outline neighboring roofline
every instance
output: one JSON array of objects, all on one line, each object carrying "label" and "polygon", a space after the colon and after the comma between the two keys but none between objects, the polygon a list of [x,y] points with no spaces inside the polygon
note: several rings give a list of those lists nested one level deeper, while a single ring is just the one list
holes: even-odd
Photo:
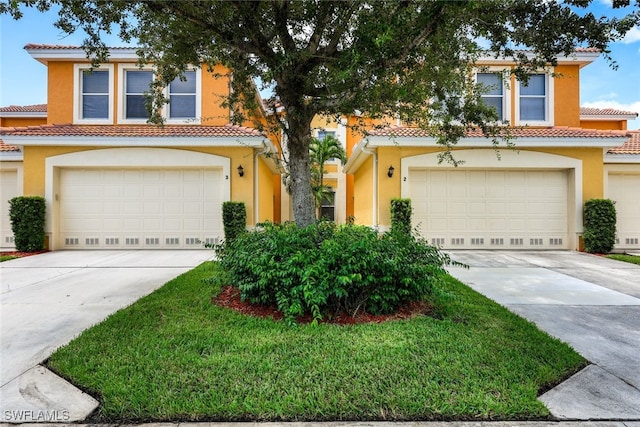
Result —
[{"label": "neighboring roofline", "polygon": [[618,154],[606,153],[604,157],[604,164],[615,164],[622,163],[627,164],[632,163],[636,163],[640,164],[640,153],[636,154]]},{"label": "neighboring roofline", "polygon": [[633,114],[624,114],[612,115],[614,114],[606,115],[580,115],[580,121],[614,121],[631,120],[635,120],[638,116],[637,112]]},{"label": "neighboring roofline", "polygon": [[19,118],[46,118],[47,116],[47,112],[34,112],[36,111],[28,112],[17,112],[13,111],[9,112],[4,112],[0,111],[0,117]]}]

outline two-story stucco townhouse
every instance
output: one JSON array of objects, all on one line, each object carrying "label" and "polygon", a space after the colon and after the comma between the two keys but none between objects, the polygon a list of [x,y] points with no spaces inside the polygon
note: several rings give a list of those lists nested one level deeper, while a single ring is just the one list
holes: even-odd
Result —
[{"label": "two-story stucco townhouse", "polygon": [[[220,106],[220,96],[229,93],[229,72],[220,66],[211,72],[199,67],[186,72],[184,81],[177,79],[166,88],[170,103],[162,113],[167,123],[163,127],[147,124],[144,94],[154,76],[151,68],[139,68],[134,48],[115,48],[110,50],[110,62],[90,72],[90,65],[83,50],[79,47],[28,44],[25,48],[33,58],[47,66],[48,84],[46,124],[28,123],[26,127],[15,127],[20,118],[5,114],[2,133],[5,146],[19,147],[19,151],[6,151],[14,156],[13,162],[3,157],[3,190],[17,182],[16,189],[6,193],[44,196],[47,204],[46,232],[49,249],[198,248],[223,236],[221,209],[223,202],[229,200],[245,202],[249,224],[274,219],[274,181],[278,181],[277,150],[268,137],[252,128],[231,125],[231,111]],[[7,234],[3,212],[3,244],[11,239]]]},{"label": "two-story stucco townhouse", "polygon": [[618,212],[618,249],[640,249],[640,155],[635,134],[630,141],[625,121],[637,117],[637,113],[580,108],[580,69],[597,59],[601,53],[593,49],[579,49],[573,56],[558,59],[558,65],[532,74],[527,85],[522,84],[513,76],[506,82],[498,74],[513,67],[509,61],[489,57],[481,59],[475,78],[493,89],[483,97],[489,104],[495,106],[501,119],[513,126],[515,150],[504,148],[497,155],[480,131],[471,130],[458,144],[453,156],[464,163],[459,167],[437,160],[441,149],[427,133],[404,124],[372,131],[348,150],[350,157],[344,171],[353,176],[353,214],[359,222],[384,228],[390,225],[390,200],[397,197],[411,198],[413,210],[413,224],[428,241],[447,249],[578,249],[583,228],[583,203],[592,198],[609,197],[616,201]]}]

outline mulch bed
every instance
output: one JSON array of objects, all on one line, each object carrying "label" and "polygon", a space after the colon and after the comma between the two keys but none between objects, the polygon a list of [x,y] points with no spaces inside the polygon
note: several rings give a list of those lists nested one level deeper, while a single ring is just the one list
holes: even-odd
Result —
[{"label": "mulch bed", "polygon": [[43,250],[45,251],[29,252],[10,251],[4,252],[0,252],[0,256],[13,256],[21,258],[21,257],[25,257],[33,255],[44,253],[49,251]]},{"label": "mulch bed", "polygon": [[[347,314],[339,314],[330,318],[324,319],[320,323],[329,323],[342,325],[346,325],[366,323],[379,323],[396,320],[408,319],[419,316],[429,316],[433,314],[433,306],[426,302],[422,301],[409,303],[402,307],[395,313],[387,315],[375,315],[364,312],[358,313],[354,316]],[[283,315],[278,311],[276,307],[257,304],[252,304],[241,299],[239,289],[231,286],[225,286],[217,297],[212,298],[212,303],[222,307],[231,309],[243,314],[256,317],[266,318],[270,317],[276,320],[282,319]],[[301,318],[297,318],[298,323],[310,323],[312,320],[311,316],[306,316]]]}]

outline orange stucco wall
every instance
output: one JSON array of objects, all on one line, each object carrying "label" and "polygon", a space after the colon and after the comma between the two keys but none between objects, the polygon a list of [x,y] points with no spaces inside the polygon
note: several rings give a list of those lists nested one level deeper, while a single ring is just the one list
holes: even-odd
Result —
[{"label": "orange stucco wall", "polygon": [[0,127],[15,127],[36,126],[46,124],[47,120],[46,117],[39,118],[19,117],[0,117]]},{"label": "orange stucco wall", "polygon": [[554,104],[555,126],[563,126],[576,127],[580,126],[579,69],[579,65],[560,65],[555,68],[555,73],[559,75],[554,79]]},{"label": "orange stucco wall", "polygon": [[73,114],[74,78],[73,74],[74,64],[71,62],[60,62],[50,61],[48,65],[48,88],[47,101],[48,105],[47,124],[64,124],[73,122]]},{"label": "orange stucco wall", "polygon": [[580,127],[584,128],[604,130],[627,130],[627,120],[581,120],[580,123]]}]

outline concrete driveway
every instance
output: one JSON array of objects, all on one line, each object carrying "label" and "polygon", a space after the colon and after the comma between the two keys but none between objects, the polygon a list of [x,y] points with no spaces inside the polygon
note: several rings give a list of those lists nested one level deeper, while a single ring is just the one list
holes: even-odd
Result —
[{"label": "concrete driveway", "polygon": [[[171,279],[212,258],[214,252],[207,250],[161,251],[62,251],[46,253],[0,263],[0,305],[1,309],[0,380],[0,412],[4,417],[3,421],[38,421],[30,419],[42,414],[38,408],[52,408],[52,402],[56,399],[54,391],[45,389],[58,387],[48,383],[44,384],[38,380],[53,375],[37,365],[49,357],[56,348],[67,343],[84,330],[101,321],[114,312],[131,304],[141,297],[150,293]],[[44,415],[54,421],[70,421],[73,417],[72,404],[67,401],[55,412],[48,412]],[[28,412],[19,412],[21,419],[7,411],[20,410]],[[59,392],[64,395],[73,391],[63,389]]]},{"label": "concrete driveway", "polygon": [[563,251],[536,252],[512,251],[450,251],[453,258],[469,265],[470,269],[451,268],[450,273],[476,290],[536,324],[539,328],[566,342],[593,364],[541,397],[553,415],[561,419],[611,419],[640,420],[640,266],[582,253]]}]

